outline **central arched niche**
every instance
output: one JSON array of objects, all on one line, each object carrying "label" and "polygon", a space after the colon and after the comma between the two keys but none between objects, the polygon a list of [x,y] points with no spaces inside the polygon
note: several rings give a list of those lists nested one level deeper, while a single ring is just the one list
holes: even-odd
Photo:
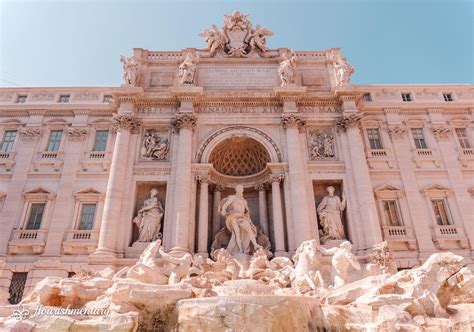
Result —
[{"label": "central arched niche", "polygon": [[247,136],[232,136],[225,139],[218,144],[212,151],[209,157],[209,163],[212,163],[215,170],[222,174],[230,176],[247,176],[256,174],[264,170],[267,163],[271,161],[270,155],[264,146],[254,139]]}]

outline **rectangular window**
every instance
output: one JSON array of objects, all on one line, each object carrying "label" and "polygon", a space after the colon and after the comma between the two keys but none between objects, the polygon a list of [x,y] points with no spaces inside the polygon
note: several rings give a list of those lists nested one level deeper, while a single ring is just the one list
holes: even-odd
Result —
[{"label": "rectangular window", "polygon": [[9,303],[12,304],[18,304],[22,299],[25,286],[27,278],[28,272],[13,272],[11,281],[9,289],[9,296],[10,294]]},{"label": "rectangular window", "polygon": [[27,97],[27,95],[18,95],[16,102],[19,103],[26,103]]},{"label": "rectangular window", "polygon": [[437,224],[440,225],[450,225],[452,224],[447,210],[446,201],[443,199],[434,199],[436,200],[432,200],[432,205],[436,220]]},{"label": "rectangular window", "polygon": [[30,207],[29,215],[28,220],[26,227],[27,230],[36,230],[40,229],[44,213],[46,203],[32,203]]},{"label": "rectangular window", "polygon": [[55,131],[51,131],[47,147],[47,151],[53,152],[58,151],[60,146],[62,135],[62,130],[53,130]]},{"label": "rectangular window", "polygon": [[451,93],[443,93],[443,97],[446,102],[450,102],[453,101],[453,97]]},{"label": "rectangular window", "polygon": [[81,208],[80,219],[80,221],[78,229],[81,230],[92,230],[93,226],[96,207],[96,204],[83,204]]},{"label": "rectangular window", "polygon": [[402,94],[402,99],[404,102],[408,102],[412,101],[411,94],[409,93],[402,93],[401,96]]},{"label": "rectangular window", "polygon": [[104,101],[104,103],[108,103],[113,101],[113,96],[111,95],[104,95],[103,103]]},{"label": "rectangular window", "polygon": [[402,226],[401,219],[400,217],[396,200],[384,200],[383,203],[384,214],[385,220],[388,226]]},{"label": "rectangular window", "polygon": [[364,93],[362,97],[364,101],[371,102],[372,100],[371,94],[369,93]]},{"label": "rectangular window", "polygon": [[1,151],[6,152],[10,152],[13,146],[16,136],[17,131],[6,131],[4,135],[1,147]]},{"label": "rectangular window", "polygon": [[105,151],[106,149],[108,134],[108,130],[97,130],[95,136],[95,143],[94,141],[93,151]]},{"label": "rectangular window", "polygon": [[464,149],[468,149],[471,147],[470,144],[467,134],[466,128],[456,128],[455,131],[459,141],[460,146]]},{"label": "rectangular window", "polygon": [[375,128],[371,129],[367,129],[367,133],[370,146],[371,149],[383,149],[383,145],[381,140],[380,133],[379,129]]},{"label": "rectangular window", "polygon": [[426,149],[427,147],[427,145],[424,137],[422,128],[413,128],[411,129],[412,133],[416,148],[419,149]]},{"label": "rectangular window", "polygon": [[61,103],[69,103],[70,97],[70,95],[60,95],[59,98],[58,102]]}]

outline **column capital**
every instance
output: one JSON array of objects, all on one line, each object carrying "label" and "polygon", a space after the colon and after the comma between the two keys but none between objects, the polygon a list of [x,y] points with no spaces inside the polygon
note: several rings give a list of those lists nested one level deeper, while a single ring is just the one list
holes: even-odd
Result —
[{"label": "column capital", "polygon": [[359,113],[352,113],[344,115],[343,116],[337,119],[336,120],[336,126],[343,130],[345,132],[348,128],[357,126],[360,121],[361,121],[362,117],[363,116]]},{"label": "column capital", "polygon": [[300,131],[303,130],[304,126],[305,126],[305,122],[299,115],[295,114],[282,114],[282,118],[281,123],[284,129],[292,128],[296,128]]},{"label": "column capital", "polygon": [[77,142],[84,141],[87,135],[87,128],[83,127],[72,127],[67,129],[67,134],[69,142],[70,141],[75,141]]},{"label": "column capital", "polygon": [[269,177],[270,182],[281,182],[284,178],[285,177],[284,174],[271,174]]},{"label": "column capital", "polygon": [[213,183],[211,186],[211,190],[214,192],[221,192],[225,190],[227,188],[223,185],[218,183]]},{"label": "column capital", "polygon": [[118,132],[122,130],[126,130],[132,132],[130,133],[135,133],[141,126],[141,121],[134,116],[130,115],[126,114],[128,115],[118,115],[114,117],[112,127],[113,132]]},{"label": "column capital", "polygon": [[260,191],[266,191],[270,188],[269,187],[267,183],[261,183],[254,186],[255,190]]},{"label": "column capital", "polygon": [[408,131],[406,126],[402,126],[398,125],[396,126],[389,126],[388,128],[388,132],[390,136],[393,140],[396,139],[403,139]]},{"label": "column capital", "polygon": [[40,136],[42,132],[42,129],[39,127],[24,127],[19,130],[19,131],[22,141],[31,141]]},{"label": "column capital", "polygon": [[206,174],[197,174],[196,176],[195,174],[195,179],[200,183],[209,183],[210,181],[210,175]]},{"label": "column capital", "polygon": [[177,133],[183,128],[193,130],[196,126],[197,118],[194,114],[190,113],[177,113],[176,115],[176,119],[174,124],[174,128]]},{"label": "column capital", "polygon": [[451,133],[451,129],[449,127],[445,126],[435,126],[431,128],[434,135],[437,140],[448,140]]}]

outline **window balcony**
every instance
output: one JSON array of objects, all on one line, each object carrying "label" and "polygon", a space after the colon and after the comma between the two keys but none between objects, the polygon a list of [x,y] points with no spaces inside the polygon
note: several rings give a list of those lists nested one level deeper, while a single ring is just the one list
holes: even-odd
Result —
[{"label": "window balcony", "polygon": [[0,154],[0,165],[2,165],[4,166],[6,171],[10,171],[14,165],[15,163],[14,159],[16,154],[17,153],[12,151],[8,152],[1,151]]},{"label": "window balcony", "polygon": [[97,247],[98,242],[99,230],[69,230],[66,235],[66,239],[63,244],[63,249],[65,254],[89,254],[95,251]]},{"label": "window balcony", "polygon": [[462,229],[453,225],[434,225],[433,228],[433,235],[432,237],[434,242],[440,250],[456,249],[457,248],[452,246],[456,243],[459,248],[464,249],[468,249],[468,241]]},{"label": "window balcony", "polygon": [[389,168],[393,168],[394,164],[394,160],[389,150],[385,149],[366,149],[367,161],[370,168],[375,168],[377,164],[380,165],[380,164],[384,164],[388,165]]},{"label": "window balcony", "polygon": [[63,163],[64,156],[64,152],[60,151],[38,151],[37,154],[35,161],[33,163],[33,168],[36,172],[37,171],[39,170],[41,166],[50,165],[54,168],[55,171],[59,171]]},{"label": "window balcony", "polygon": [[470,163],[474,162],[474,148],[458,148],[458,159],[462,165],[463,167],[467,167],[469,164]]},{"label": "window balcony", "polygon": [[112,153],[107,151],[89,151],[85,153],[84,157],[81,162],[83,171],[86,171],[91,169],[98,168],[104,171],[108,171],[111,161],[111,157]]},{"label": "window balcony", "polygon": [[44,249],[47,230],[13,230],[12,238],[8,245],[10,254],[26,253],[41,254]]},{"label": "window balcony", "polygon": [[437,158],[437,153],[432,149],[426,148],[423,148],[419,149],[412,149],[413,157],[412,159],[416,166],[416,167],[420,167],[424,163],[434,163],[436,167],[440,168],[439,158]]},{"label": "window balcony", "polygon": [[416,240],[413,231],[412,227],[400,226],[382,226],[383,230],[384,238],[388,243],[393,242],[404,243],[407,245],[408,249],[412,250],[416,249]]}]

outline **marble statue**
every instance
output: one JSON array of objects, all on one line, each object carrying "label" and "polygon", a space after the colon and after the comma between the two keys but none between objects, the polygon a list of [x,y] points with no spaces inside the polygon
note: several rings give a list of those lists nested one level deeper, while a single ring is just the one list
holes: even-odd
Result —
[{"label": "marble statue", "polygon": [[332,265],[334,273],[334,283],[333,287],[339,287],[345,285],[349,281],[349,277],[348,272],[351,266],[355,269],[360,270],[361,267],[356,257],[351,253],[352,245],[349,241],[344,241],[337,247],[327,249],[321,246],[319,247],[322,253],[328,255],[332,255]]},{"label": "marble statue", "polygon": [[[258,249],[263,248],[256,242],[257,231],[256,227],[252,222],[250,218],[248,205],[246,200],[243,197],[243,186],[238,184],[235,188],[235,195],[231,195],[222,200],[219,207],[219,211],[226,219],[226,226],[232,233],[231,238],[227,247],[227,251],[232,254],[235,253],[241,253],[248,254]],[[252,244],[253,250],[251,247]]]},{"label": "marble statue", "polygon": [[286,54],[283,61],[281,62],[280,63],[278,71],[279,76],[281,80],[281,87],[289,85],[294,84],[294,80],[296,64],[297,57],[295,52],[291,49],[291,57],[290,57]]},{"label": "marble statue", "polygon": [[320,231],[321,235],[321,241],[323,244],[329,240],[341,240],[345,239],[344,227],[343,227],[341,215],[346,206],[346,202],[344,194],[342,196],[342,201],[338,196],[334,195],[335,188],[332,186],[328,186],[327,190],[329,194],[325,196],[317,208],[317,212],[319,216],[321,225],[324,228]]},{"label": "marble statue", "polygon": [[121,56],[121,62],[123,66],[124,75],[123,77],[127,85],[132,86],[134,87],[138,85],[138,80],[139,64],[137,60],[133,57],[128,58],[124,56]]},{"label": "marble statue", "polygon": [[255,30],[251,33],[250,40],[250,46],[258,52],[265,52],[269,49],[266,45],[266,36],[272,36],[273,32],[268,29],[262,27],[258,24],[257,23]]},{"label": "marble statue", "polygon": [[[361,269],[356,257],[352,255],[350,242],[345,241],[338,247],[327,249],[318,245],[316,240],[308,240],[300,244],[293,257],[294,263],[287,257],[269,258],[263,250],[257,249],[249,258],[248,266],[239,263],[237,258],[223,248],[216,250],[214,260],[187,253],[175,254],[166,253],[161,246],[161,240],[150,242],[136,263],[115,273],[112,269],[79,271],[74,278],[48,277],[36,283],[33,289],[21,302],[22,307],[31,312],[41,305],[53,310],[73,308],[84,310],[91,308],[103,308],[104,316],[61,317],[56,315],[41,320],[27,315],[20,321],[14,315],[19,306],[0,305],[0,330],[51,330],[58,331],[83,330],[108,330],[137,331],[137,326],[145,330],[206,330],[221,331],[228,330],[330,330],[425,331],[470,330],[472,322],[474,276],[462,257],[449,252],[432,254],[420,267],[404,270],[392,275],[368,275],[359,280],[349,281],[348,274],[349,268]],[[325,288],[317,253],[318,249],[324,254],[332,254],[332,264],[335,275],[333,287]],[[382,249],[386,246],[382,243],[373,247]],[[221,323],[225,317],[225,326]]]},{"label": "marble statue", "polygon": [[164,210],[160,202],[156,196],[158,193],[157,189],[153,188],[150,192],[150,197],[145,200],[142,206],[139,210],[137,216],[133,219],[133,223],[134,223],[138,226],[139,234],[137,242],[150,242],[162,237],[160,231],[161,227],[161,221],[164,214]]},{"label": "marble statue", "polygon": [[214,57],[218,49],[222,55],[229,57],[248,57],[255,53],[263,57],[272,57],[277,55],[268,55],[269,48],[266,45],[266,36],[273,36],[273,32],[257,24],[254,30],[248,17],[249,15],[242,14],[238,11],[234,11],[231,15],[224,15],[224,23],[220,32],[216,25],[212,25],[211,29],[207,29],[200,33],[200,36],[205,38],[206,46],[205,50],[209,52],[202,57]]},{"label": "marble statue", "polygon": [[[215,235],[214,239],[211,245],[211,251],[210,256],[214,259],[216,258],[215,254],[222,249],[227,248],[229,244],[232,237],[232,231],[226,227],[221,228]],[[262,229],[258,227],[257,232],[256,241],[259,246],[262,247],[264,252],[266,253],[267,257],[272,257],[271,244],[269,238],[263,233]]]},{"label": "marble statue", "polygon": [[350,77],[354,71],[354,67],[348,63],[346,58],[342,56],[339,52],[332,52],[329,57],[333,61],[335,69],[336,75],[336,86],[340,87],[346,85],[350,83]]},{"label": "marble statue", "polygon": [[196,70],[195,58],[194,57],[191,53],[188,53],[184,61],[180,64],[179,69],[178,77],[179,81],[179,84],[184,85],[193,85],[194,83],[194,78]]},{"label": "marble statue", "polygon": [[324,287],[325,285],[320,271],[321,269],[321,265],[317,258],[317,245],[316,240],[309,240],[303,242],[297,249],[294,255],[293,254],[294,268],[291,277],[291,283],[292,287],[296,288],[300,293],[304,293],[310,290],[315,290],[319,287]]},{"label": "marble statue", "polygon": [[219,48],[222,48],[225,42],[225,39],[221,32],[218,30],[216,24],[212,25],[211,29],[206,29],[198,35],[205,38],[206,45],[206,49],[210,52],[209,56],[214,56],[216,52]]},{"label": "marble statue", "polygon": [[155,131],[147,131],[144,136],[141,152],[142,157],[144,158],[156,160],[166,160],[168,157],[169,147],[169,143],[168,138],[162,137]]}]

